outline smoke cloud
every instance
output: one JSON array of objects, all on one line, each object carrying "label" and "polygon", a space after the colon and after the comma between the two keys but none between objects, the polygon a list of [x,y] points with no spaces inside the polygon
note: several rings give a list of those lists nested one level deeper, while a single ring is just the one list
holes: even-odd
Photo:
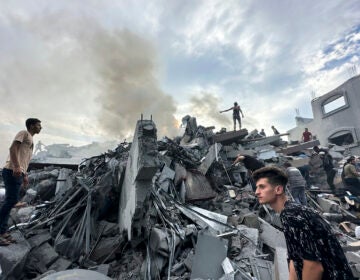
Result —
[{"label": "smoke cloud", "polygon": [[[157,75],[159,71],[156,52],[150,42],[125,29],[112,29],[106,28],[92,18],[77,14],[73,15],[63,12],[54,12],[54,14],[26,16],[7,16],[8,30],[1,35],[4,50],[0,55],[3,62],[0,68],[0,96],[3,106],[2,115],[11,116],[16,112],[21,115],[20,119],[25,119],[29,116],[35,116],[43,120],[42,136],[58,135],[60,140],[75,143],[116,139],[121,140],[126,137],[130,142],[137,121],[143,113],[145,119],[152,117],[157,126],[159,136],[165,135],[174,136],[177,132],[175,116],[176,108],[173,98],[161,90]],[[19,128],[23,129],[23,125],[18,123]],[[9,116],[9,122],[14,123]]]}]

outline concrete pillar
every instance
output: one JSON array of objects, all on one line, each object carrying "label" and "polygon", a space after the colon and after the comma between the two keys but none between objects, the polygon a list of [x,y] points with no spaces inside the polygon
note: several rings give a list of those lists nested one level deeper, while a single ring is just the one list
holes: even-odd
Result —
[{"label": "concrete pillar", "polygon": [[151,189],[152,179],[156,172],[160,166],[160,161],[158,157],[157,144],[157,132],[155,124],[152,120],[138,120],[133,140],[131,147],[126,169],[125,176],[121,191],[121,196],[119,210],[119,227],[121,232],[127,231],[128,239],[131,240],[134,231],[132,231],[134,219],[143,217],[143,204]]}]

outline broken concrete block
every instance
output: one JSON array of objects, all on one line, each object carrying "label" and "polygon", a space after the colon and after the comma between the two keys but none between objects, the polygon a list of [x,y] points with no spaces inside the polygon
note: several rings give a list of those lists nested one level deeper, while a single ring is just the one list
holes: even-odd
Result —
[{"label": "broken concrete block", "polygon": [[31,255],[32,255],[36,258],[42,261],[43,265],[44,263],[46,267],[49,267],[59,256],[54,249],[54,248],[47,243],[43,243],[40,247],[35,248],[31,251]]},{"label": "broken concrete block", "polygon": [[20,208],[17,212],[17,218],[21,223],[25,223],[29,221],[31,216],[33,213],[35,209],[35,207],[34,206],[30,206],[28,207]]},{"label": "broken concrete block", "polygon": [[172,184],[173,181],[175,176],[175,171],[166,166],[164,166],[162,170],[161,174],[158,180],[159,183],[161,188],[166,192],[168,192],[168,191],[170,184]]},{"label": "broken concrete block", "polygon": [[196,173],[193,171],[189,171],[188,169],[185,182],[186,194],[186,201],[190,201],[203,200],[214,198],[216,194],[211,187],[210,183],[204,175],[200,173]]},{"label": "broken concrete block", "polygon": [[60,271],[49,275],[41,279],[44,280],[51,280],[68,279],[87,280],[91,279],[102,280],[110,280],[112,279],[102,274],[95,271],[88,270],[82,269],[72,269],[70,270]]},{"label": "broken concrete block", "polygon": [[287,155],[295,153],[301,152],[306,149],[309,148],[311,148],[315,146],[319,146],[320,144],[319,140],[315,140],[307,142],[292,146],[288,146],[287,148],[283,149],[281,149],[281,152]]},{"label": "broken concrete block", "polygon": [[72,187],[72,181],[70,175],[73,171],[71,169],[63,168],[60,171],[58,176],[56,185],[55,194],[57,198],[61,198],[62,196],[66,191]]},{"label": "broken concrete block", "polygon": [[36,197],[38,192],[33,189],[29,188],[26,192],[25,196],[20,200],[29,204],[33,202],[33,201]]},{"label": "broken concrete block", "polygon": [[290,277],[289,276],[288,266],[283,264],[287,264],[287,249],[282,247],[276,247],[275,249],[274,268],[274,279],[277,280],[286,280]]},{"label": "broken concrete block", "polygon": [[[119,237],[109,237],[107,238],[102,238],[99,242],[96,247],[93,251],[90,257],[90,259],[96,262],[100,262],[104,260],[106,257],[109,262],[115,258],[115,254],[114,249],[119,246]],[[112,253],[111,257],[109,255]]]},{"label": "broken concrete block", "polygon": [[13,238],[17,240],[17,243],[12,244],[8,246],[0,246],[0,261],[2,273],[1,275],[6,279],[11,276],[15,278],[12,279],[19,279],[26,261],[28,255],[30,251],[30,246],[28,243],[19,232],[14,232],[16,233],[12,233]]},{"label": "broken concrete block", "polygon": [[222,145],[218,143],[214,143],[209,149],[207,154],[205,158],[200,165],[197,170],[203,174],[204,175],[206,174],[213,162],[217,160],[218,156],[219,153],[222,147]]},{"label": "broken concrete block", "polygon": [[283,232],[280,231],[275,228],[270,224],[264,220],[260,218],[258,218],[260,222],[260,227],[261,231],[260,233],[260,237],[263,241],[265,244],[274,249],[278,247],[281,247],[286,248],[286,243],[285,238]]},{"label": "broken concrete block", "polygon": [[205,233],[199,233],[195,251],[194,261],[193,261],[191,277],[190,279],[194,279],[198,278],[203,279],[219,279],[223,275],[222,262],[227,256],[228,245],[228,241],[220,238],[209,235]]},{"label": "broken concrete block", "polygon": [[[168,240],[172,239],[172,235],[171,234],[167,229],[161,228],[152,228],[150,236],[150,249],[154,252],[160,254],[165,257],[168,257],[170,252],[169,243],[168,245]],[[176,234],[174,242],[176,247],[178,245],[180,241],[179,237]]]},{"label": "broken concrete block", "polygon": [[60,271],[66,270],[67,269],[71,266],[72,262],[69,261],[69,260],[59,257],[49,268],[49,270]]},{"label": "broken concrete block", "polygon": [[224,145],[238,142],[245,137],[248,133],[249,132],[245,129],[242,129],[238,131],[224,132],[226,133],[217,134],[213,135],[213,138],[214,142],[220,143]]},{"label": "broken concrete block", "polygon": [[33,236],[27,240],[29,243],[31,247],[31,248],[38,247],[44,243],[49,241],[52,238],[49,232],[44,232],[46,233],[38,234]]},{"label": "broken concrete block", "polygon": [[341,212],[340,207],[340,205],[333,201],[328,199],[317,196],[317,201],[320,206],[324,212],[331,213],[339,213]]},{"label": "broken concrete block", "polygon": [[41,181],[41,182],[34,186],[34,188],[37,192],[38,196],[44,201],[49,200],[55,195],[56,185],[56,180],[54,179],[48,179]]}]

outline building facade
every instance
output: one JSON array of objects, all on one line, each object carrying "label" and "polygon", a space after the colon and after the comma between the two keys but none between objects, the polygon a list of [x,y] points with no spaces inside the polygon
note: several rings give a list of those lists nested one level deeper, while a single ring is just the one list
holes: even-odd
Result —
[{"label": "building facade", "polygon": [[311,102],[313,114],[313,119],[296,117],[296,127],[288,131],[289,135],[289,141],[301,141],[302,133],[306,127],[320,142],[322,146],[326,146],[331,143],[349,149],[352,154],[360,154],[360,74],[350,79],[335,89],[323,95],[312,100]]}]

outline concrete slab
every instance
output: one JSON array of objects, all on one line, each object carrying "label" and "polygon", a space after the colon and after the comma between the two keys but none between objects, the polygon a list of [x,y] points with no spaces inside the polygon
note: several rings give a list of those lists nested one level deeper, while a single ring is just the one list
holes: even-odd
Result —
[{"label": "concrete slab", "polygon": [[14,279],[19,279],[26,261],[26,259],[30,251],[30,246],[28,242],[19,234],[16,235],[12,234],[17,241],[17,243],[6,246],[0,246],[0,264],[2,272],[2,276],[6,279],[10,275],[14,277]]},{"label": "concrete slab", "polygon": [[207,154],[205,158],[200,165],[197,170],[201,172],[204,176],[205,175],[212,164],[213,162],[217,160],[220,149],[221,151],[222,145],[219,143],[214,143],[209,149]]},{"label": "concrete slab", "polygon": [[258,218],[260,222],[260,238],[263,240],[264,244],[265,244],[274,249],[278,247],[286,248],[286,243],[285,238],[283,233],[264,220],[260,218]]},{"label": "concrete slab", "polygon": [[320,144],[319,140],[315,140],[307,142],[292,146],[288,146],[287,148],[283,149],[281,149],[281,152],[287,155],[303,151],[303,150],[314,147],[315,146],[319,146]]},{"label": "concrete slab", "polygon": [[225,145],[228,144],[239,142],[239,140],[243,139],[248,133],[249,132],[245,129],[240,129],[242,130],[236,131],[227,132],[219,134],[215,134],[213,137],[214,142],[220,143]]},{"label": "concrete slab", "polygon": [[157,150],[157,136],[155,123],[151,120],[139,120],[137,123],[135,133],[131,147],[126,169],[124,181],[122,186],[121,195],[119,202],[119,218],[118,220],[120,232],[126,231],[129,240],[132,240],[133,230],[133,216],[142,216],[141,213],[143,210],[143,203],[151,189],[152,179],[161,164],[160,163]]},{"label": "concrete slab", "polygon": [[30,243],[31,248],[37,247],[44,243],[49,241],[52,238],[49,232],[44,233],[35,235],[28,239],[29,245]]},{"label": "concrete slab", "polygon": [[51,280],[68,279],[87,280],[91,279],[102,280],[110,280],[112,279],[100,273],[94,271],[81,269],[71,269],[73,270],[60,271],[42,278],[42,280]]},{"label": "concrete slab", "polygon": [[186,174],[185,186],[186,194],[186,201],[206,200],[209,199],[214,198],[216,195],[215,191],[212,188],[207,178],[202,174],[198,172],[197,173],[188,170]]},{"label": "concrete slab", "polygon": [[287,280],[289,277],[289,273],[287,263],[287,249],[282,247],[277,247],[275,248],[274,267],[274,279],[277,280]]},{"label": "concrete slab", "polygon": [[228,245],[228,241],[223,239],[219,238],[203,233],[199,233],[195,251],[194,261],[192,267],[192,271],[190,279],[218,279],[223,276],[224,273],[222,267],[222,263],[227,256]]},{"label": "concrete slab", "polygon": [[72,262],[70,262],[70,261],[60,257],[49,267],[49,270],[60,271],[66,270],[67,269],[71,266]]},{"label": "concrete slab", "polygon": [[52,246],[46,242],[39,247],[36,248],[31,251],[31,255],[42,261],[45,266],[48,267],[54,263],[55,261],[59,256]]}]

